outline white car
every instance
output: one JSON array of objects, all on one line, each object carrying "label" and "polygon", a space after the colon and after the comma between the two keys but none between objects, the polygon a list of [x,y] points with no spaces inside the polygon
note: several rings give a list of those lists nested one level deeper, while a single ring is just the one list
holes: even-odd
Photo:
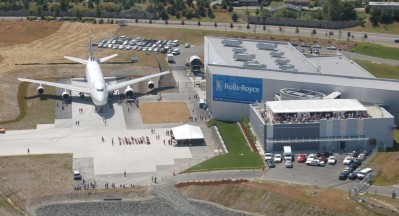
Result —
[{"label": "white car", "polygon": [[336,50],[338,49],[334,46],[328,46],[327,49],[332,50]]},{"label": "white car", "polygon": [[74,180],[81,180],[82,178],[79,170],[75,170],[74,172],[73,170],[73,176]]},{"label": "white car", "polygon": [[274,157],[274,162],[278,163],[282,162],[282,155],[280,154],[275,154]]},{"label": "white car", "polygon": [[330,156],[328,159],[328,164],[335,165],[336,163],[336,157],[334,156]]},{"label": "white car", "polygon": [[311,162],[315,159],[317,159],[316,155],[314,154],[309,154],[305,163],[308,165],[312,163]]},{"label": "white car", "polygon": [[293,168],[293,162],[290,160],[286,160],[285,163],[286,168]]},{"label": "white car", "polygon": [[186,44],[185,42],[184,47],[187,48],[191,47],[191,44],[187,43]]},{"label": "white car", "polygon": [[352,163],[353,159],[351,156],[349,156],[345,157],[345,159],[343,161],[344,166],[345,165],[350,165],[348,164]]},{"label": "white car", "polygon": [[318,165],[324,166],[322,165],[321,165],[319,160],[317,159],[312,159],[308,164],[308,160],[306,163],[307,165],[316,166],[320,166]]},{"label": "white car", "polygon": [[267,152],[266,154],[265,152],[265,160],[270,160],[268,159],[272,160],[273,159],[273,155],[272,154]]}]

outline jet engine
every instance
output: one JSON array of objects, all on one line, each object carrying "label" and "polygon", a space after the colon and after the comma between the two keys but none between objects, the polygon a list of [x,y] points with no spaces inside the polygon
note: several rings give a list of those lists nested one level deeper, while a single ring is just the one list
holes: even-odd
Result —
[{"label": "jet engine", "polygon": [[37,93],[39,94],[43,94],[44,92],[44,88],[41,86],[40,85],[37,89]]},{"label": "jet engine", "polygon": [[64,91],[62,94],[62,98],[65,100],[68,100],[70,96],[68,92]]},{"label": "jet engine", "polygon": [[150,80],[147,85],[148,85],[149,90],[150,89],[153,89],[155,87],[154,83]]},{"label": "jet engine", "polygon": [[125,94],[127,98],[133,98],[134,94],[134,90],[129,86],[125,89],[124,94]]}]

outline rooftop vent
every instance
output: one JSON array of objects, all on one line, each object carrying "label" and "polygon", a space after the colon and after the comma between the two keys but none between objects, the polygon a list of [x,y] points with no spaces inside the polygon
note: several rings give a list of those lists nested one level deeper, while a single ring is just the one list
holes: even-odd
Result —
[{"label": "rooftop vent", "polygon": [[277,48],[277,44],[269,43],[257,43],[256,47],[259,49],[266,50],[275,50]]},{"label": "rooftop vent", "polygon": [[248,62],[244,62],[243,66],[245,67],[256,68],[261,68],[265,69],[267,66],[264,64],[259,64],[259,62],[255,61],[252,61]]},{"label": "rooftop vent", "polygon": [[289,63],[291,61],[288,59],[277,59],[276,58],[275,63],[281,65],[285,65]]},{"label": "rooftop vent", "polygon": [[284,52],[280,52],[274,51],[269,54],[273,57],[282,57],[284,54]]},{"label": "rooftop vent", "polygon": [[295,66],[291,64],[286,64],[288,65],[280,65],[279,68],[283,70],[294,69]]},{"label": "rooftop vent", "polygon": [[233,58],[240,61],[250,61],[254,59],[255,59],[256,55],[255,54],[241,53],[237,53],[233,55]]},{"label": "rooftop vent", "polygon": [[235,47],[237,48],[233,48],[233,52],[236,53],[243,53],[247,51],[247,48]]},{"label": "rooftop vent", "polygon": [[239,47],[242,43],[242,41],[238,39],[224,39],[223,41],[222,39],[222,44],[224,44],[226,46]]}]

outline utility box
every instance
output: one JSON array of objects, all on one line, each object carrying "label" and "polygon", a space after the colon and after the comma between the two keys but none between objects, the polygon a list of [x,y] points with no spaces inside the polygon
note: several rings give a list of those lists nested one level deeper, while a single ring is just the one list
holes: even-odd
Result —
[{"label": "utility box", "polygon": [[132,57],[131,59],[131,63],[134,63],[139,61],[139,57],[135,56],[137,57]]}]

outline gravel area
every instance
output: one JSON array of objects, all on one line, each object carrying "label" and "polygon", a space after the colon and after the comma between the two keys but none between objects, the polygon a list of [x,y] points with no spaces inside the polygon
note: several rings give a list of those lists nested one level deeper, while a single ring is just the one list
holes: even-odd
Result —
[{"label": "gravel area", "polygon": [[37,209],[36,214],[40,216],[43,215],[61,216],[68,215],[83,215],[87,216],[94,215],[98,216],[107,215],[118,215],[122,216],[127,215],[233,215],[245,215],[245,214],[214,205],[209,203],[201,202],[191,201],[185,196],[180,193],[174,186],[168,185],[161,185],[153,187],[152,194],[155,198],[149,200],[137,201],[124,201],[90,202],[62,203],[46,205],[42,206]]}]

